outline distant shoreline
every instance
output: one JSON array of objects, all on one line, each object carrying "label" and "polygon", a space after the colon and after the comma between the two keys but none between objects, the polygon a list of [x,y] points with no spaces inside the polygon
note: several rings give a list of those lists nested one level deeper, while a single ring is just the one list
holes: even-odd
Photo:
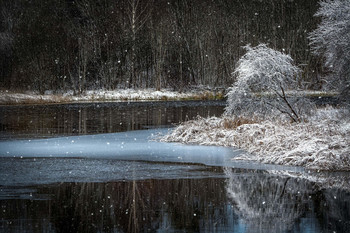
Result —
[{"label": "distant shoreline", "polygon": [[194,100],[220,100],[224,99],[224,95],[221,91],[199,90],[195,90],[184,92],[165,90],[157,91],[154,89],[120,89],[111,91],[99,90],[87,91],[83,94],[74,96],[72,91],[61,94],[54,94],[49,91],[45,94],[38,94],[34,92],[24,92],[24,93],[8,91],[0,91],[0,105],[15,105],[60,104],[78,103],[101,102],[114,102],[118,101],[122,102],[129,101],[172,101],[179,100],[177,101]]},{"label": "distant shoreline", "polygon": [[[135,102],[140,101],[175,101],[198,100],[225,100],[225,94],[223,90],[196,89],[183,92],[173,91],[166,89],[159,91],[151,88],[149,89],[118,89],[110,91],[102,90],[95,90],[87,91],[83,94],[79,95],[74,95],[72,90],[58,94],[48,91],[44,94],[39,94],[35,92],[19,92],[3,90],[0,90],[0,105],[29,105],[52,104],[90,103],[91,102],[120,102],[131,101]],[[299,95],[309,97],[315,101],[317,105],[336,105],[337,102],[336,98],[338,93],[319,91],[302,91]]]}]

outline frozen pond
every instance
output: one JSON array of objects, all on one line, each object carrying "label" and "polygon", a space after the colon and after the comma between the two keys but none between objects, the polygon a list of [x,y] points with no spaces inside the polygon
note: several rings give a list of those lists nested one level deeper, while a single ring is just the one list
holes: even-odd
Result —
[{"label": "frozen pond", "polygon": [[166,133],[170,124],[199,116],[220,115],[223,110],[222,102],[159,102],[155,103],[119,103],[0,107],[1,140],[0,145],[0,232],[347,232],[350,227],[350,209],[349,174],[310,173],[299,168],[276,166],[231,160],[242,151],[229,148],[161,143],[154,140],[159,133]]}]

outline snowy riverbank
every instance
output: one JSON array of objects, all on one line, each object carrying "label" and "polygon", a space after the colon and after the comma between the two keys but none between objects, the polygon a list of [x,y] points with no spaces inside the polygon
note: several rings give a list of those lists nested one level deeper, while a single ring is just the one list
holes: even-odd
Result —
[{"label": "snowy riverbank", "polygon": [[73,95],[73,92],[68,92],[61,94],[54,94],[48,90],[44,95],[41,95],[33,92],[19,93],[4,91],[0,91],[0,104],[4,105],[15,104],[34,104],[57,103],[84,102],[103,101],[134,101],[157,100],[178,100],[199,99],[203,100],[210,99],[222,98],[223,94],[220,92],[215,92],[207,90],[196,90],[185,92],[181,92],[166,90],[157,91],[154,89],[142,89],[138,90],[132,89],[120,89],[111,91],[100,90],[88,91],[81,95]]},{"label": "snowy riverbank", "polygon": [[268,121],[256,122],[244,119],[218,118],[214,117],[205,119],[201,118],[183,123],[167,135],[162,137],[160,141],[169,142],[193,143],[204,145],[214,145],[234,147],[246,150],[248,153],[235,159],[251,160],[258,161],[265,163],[285,165],[302,166],[310,169],[323,170],[350,170],[350,126],[349,111],[340,109],[327,108],[323,109],[318,109],[315,115],[308,120],[308,122],[298,123]]},{"label": "snowy riverbank", "polygon": [[[156,100],[154,101],[163,100],[163,101],[170,100],[206,100],[223,99],[225,94],[222,89],[216,90],[211,90],[208,88],[195,88],[191,90],[183,92],[173,91],[166,89],[157,92],[155,89],[150,88],[148,89],[119,89],[111,91],[101,90],[97,90],[87,91],[83,94],[79,95],[74,95],[73,91],[69,91],[61,94],[56,94],[51,91],[46,91],[45,94],[39,94],[35,92],[16,92],[4,90],[0,90],[0,105],[25,104],[45,104],[64,103],[110,101],[147,101]],[[319,98],[319,102],[325,102],[327,98],[332,98],[338,94],[333,92],[315,91],[306,91],[296,94],[302,96],[307,96],[314,99]]]}]

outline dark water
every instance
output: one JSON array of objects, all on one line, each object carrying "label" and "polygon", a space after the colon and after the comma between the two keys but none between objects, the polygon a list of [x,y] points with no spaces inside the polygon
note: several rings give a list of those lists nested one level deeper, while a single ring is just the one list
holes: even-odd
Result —
[{"label": "dark water", "polygon": [[220,116],[224,110],[225,102],[221,101],[191,101],[185,102],[173,101],[167,102],[133,102],[111,103],[95,103],[77,104],[55,105],[7,106],[0,106],[0,140],[16,139],[21,138],[39,138],[63,136],[92,134],[109,133],[137,130],[155,127],[170,126],[186,120],[193,119],[198,115],[203,117],[212,116]]},{"label": "dark water", "polygon": [[[232,162],[230,158],[236,156],[241,151],[225,148],[187,146],[149,141],[149,136],[168,129],[146,129],[166,126],[195,116],[220,115],[223,110],[223,104],[219,102],[162,103],[125,103],[0,107],[1,138],[0,148],[0,232],[350,232],[350,173],[314,173],[295,168],[276,166],[262,166],[248,162]],[[141,131],[129,131],[133,129],[145,129]]]}]

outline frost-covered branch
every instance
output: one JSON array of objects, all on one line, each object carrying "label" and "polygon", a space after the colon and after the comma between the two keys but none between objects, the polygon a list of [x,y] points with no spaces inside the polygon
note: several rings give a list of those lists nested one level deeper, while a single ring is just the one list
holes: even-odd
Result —
[{"label": "frost-covered branch", "polygon": [[310,45],[314,54],[323,56],[325,65],[327,67],[332,71],[334,75],[333,79],[336,86],[340,89],[345,100],[349,100],[350,94],[350,19],[350,0],[324,0],[320,2],[320,7],[315,16],[320,17],[322,20],[316,29],[309,34]]},{"label": "frost-covered branch", "polygon": [[[228,95],[228,105],[226,109],[226,114],[243,115],[249,115],[253,114],[262,116],[269,115],[276,115],[275,110],[288,116],[295,122],[300,121],[300,115],[296,108],[297,98],[287,94],[287,90],[296,89],[296,82],[295,78],[299,75],[300,69],[293,64],[293,59],[288,55],[267,47],[264,43],[255,47],[245,46],[247,53],[241,57],[237,64],[237,67],[234,73],[237,78],[235,84],[229,90]],[[263,96],[262,93],[268,93],[268,96]]]}]

